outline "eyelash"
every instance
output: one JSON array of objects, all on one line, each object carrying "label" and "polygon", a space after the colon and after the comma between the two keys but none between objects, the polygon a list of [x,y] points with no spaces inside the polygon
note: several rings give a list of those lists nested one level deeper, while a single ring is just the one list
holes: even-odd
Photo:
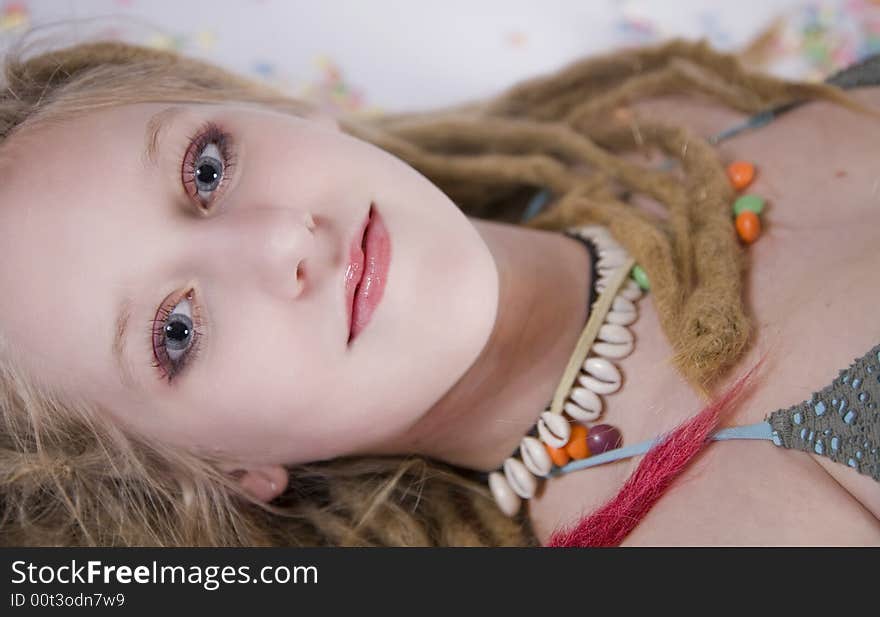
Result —
[{"label": "eyelash", "polygon": [[[152,366],[159,371],[161,379],[165,380],[170,384],[196,357],[198,353],[202,334],[199,308],[194,299],[194,290],[190,287],[186,292],[174,296],[171,302],[165,302],[159,309],[156,315],[150,322],[150,338],[153,355]],[[187,140],[188,146],[182,157],[181,178],[184,186],[195,185],[196,165],[200,159],[198,155],[210,144],[216,144],[221,158],[222,176],[218,185],[213,189],[211,203],[216,199],[213,195],[220,194],[235,167],[236,159],[231,135],[213,122],[207,122],[193,135]],[[176,362],[171,360],[166,350],[164,329],[170,316],[174,314],[174,310],[184,299],[189,301],[192,314],[192,341],[188,348]],[[185,188],[186,193],[199,202],[197,206],[202,214],[206,214],[210,205],[200,200],[197,187],[193,194]]]},{"label": "eyelash", "polygon": [[[202,335],[200,315],[198,305],[194,300],[195,291],[191,287],[185,293],[173,296],[171,301],[163,303],[156,316],[150,323],[151,344],[154,357],[152,366],[160,372],[161,378],[170,384],[197,356],[200,346],[200,340]],[[189,301],[192,314],[192,339],[188,350],[184,352],[181,359],[172,362],[165,348],[165,334],[164,329],[169,317],[174,313],[174,309],[184,300]]]},{"label": "eyelash", "polygon": [[[188,140],[188,147],[182,158],[182,166],[181,171],[183,184],[185,185],[187,194],[198,202],[197,206],[202,214],[206,214],[211,202],[216,201],[216,195],[221,194],[235,167],[237,159],[233,140],[230,134],[215,123],[208,121]],[[203,151],[208,144],[216,144],[221,155],[222,175],[219,185],[211,191],[212,195],[210,203],[206,204],[199,198],[198,186],[191,192],[188,187],[196,184],[195,176],[199,159],[197,155]]]}]

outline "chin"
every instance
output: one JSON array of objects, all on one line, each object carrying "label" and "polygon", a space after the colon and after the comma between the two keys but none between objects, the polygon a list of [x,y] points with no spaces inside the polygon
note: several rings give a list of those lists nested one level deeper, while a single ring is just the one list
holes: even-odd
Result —
[{"label": "chin", "polygon": [[427,410],[463,376],[482,352],[494,328],[498,310],[499,276],[494,257],[476,227],[445,195],[436,191],[446,203],[423,200],[424,208],[409,216],[404,208],[392,211],[387,220],[392,244],[391,265],[383,299],[371,322],[359,335],[367,373],[352,384],[365,392],[394,392],[383,412],[388,420],[395,418],[401,424],[411,419],[414,408]]},{"label": "chin", "polygon": [[425,317],[412,324],[423,334],[425,343],[430,342],[432,369],[444,369],[454,382],[471,366],[485,346],[494,327],[498,310],[499,288],[499,275],[493,255],[474,225],[459,211],[461,218],[443,237],[439,236],[423,248],[425,255],[422,270],[415,285]]}]

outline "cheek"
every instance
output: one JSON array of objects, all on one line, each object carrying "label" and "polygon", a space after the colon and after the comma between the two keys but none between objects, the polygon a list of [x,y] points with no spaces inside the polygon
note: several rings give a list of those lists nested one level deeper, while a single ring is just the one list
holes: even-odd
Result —
[{"label": "cheek", "polygon": [[247,409],[246,422],[270,422],[280,408],[289,409],[314,404],[318,391],[328,386],[334,365],[326,341],[326,336],[319,324],[297,319],[304,311],[292,310],[274,320],[250,319],[240,321],[233,339],[218,345],[218,356],[212,379],[205,380],[209,388],[228,401],[223,407],[241,407]]},{"label": "cheek", "polygon": [[292,462],[322,458],[327,452],[327,445],[339,430],[340,415],[333,411],[329,394],[339,389],[345,370],[338,349],[328,344],[330,340],[342,342],[343,332],[332,334],[326,330],[337,322],[327,316],[327,298],[318,297],[303,299],[299,307],[296,301],[274,305],[272,301],[254,294],[253,301],[240,300],[235,303],[235,316],[222,320],[234,334],[215,336],[214,347],[207,358],[199,356],[203,363],[198,375],[192,375],[195,387],[189,395],[192,414],[181,428],[203,447],[218,448],[251,459]]}]

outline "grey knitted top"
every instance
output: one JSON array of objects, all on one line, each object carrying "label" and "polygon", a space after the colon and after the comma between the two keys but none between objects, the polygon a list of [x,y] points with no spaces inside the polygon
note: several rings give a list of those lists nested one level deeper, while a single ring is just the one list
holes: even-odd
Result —
[{"label": "grey knitted top", "polygon": [[880,481],[880,457],[877,452],[880,445],[880,411],[877,406],[880,401],[880,343],[840,373],[829,386],[813,393],[809,399],[791,407],[775,411],[766,417],[772,429],[772,440],[776,445],[821,455],[853,468]]}]

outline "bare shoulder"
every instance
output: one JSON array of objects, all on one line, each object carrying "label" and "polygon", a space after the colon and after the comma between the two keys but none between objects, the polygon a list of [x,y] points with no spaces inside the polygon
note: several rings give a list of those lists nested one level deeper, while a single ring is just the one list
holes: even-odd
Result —
[{"label": "bare shoulder", "polygon": [[634,103],[630,107],[636,120],[650,120],[678,126],[682,126],[699,135],[707,138],[748,118],[748,114],[731,109],[711,100],[684,95],[668,95]]},{"label": "bare shoulder", "polygon": [[880,86],[872,86],[872,87],[852,89],[848,91],[850,97],[867,106],[875,108],[880,114]]},{"label": "bare shoulder", "polygon": [[[707,138],[748,119],[749,114],[734,110],[709,99],[684,95],[669,95],[632,103],[631,108],[637,118],[654,120],[685,127],[697,134]],[[877,111],[878,115],[874,117],[858,113],[831,102],[821,101],[813,101],[798,108],[797,115],[807,114],[812,117],[824,117],[823,124],[844,120],[848,120],[847,124],[859,124],[872,123],[880,127],[880,86],[874,87],[854,89],[847,92],[850,98]]]}]

